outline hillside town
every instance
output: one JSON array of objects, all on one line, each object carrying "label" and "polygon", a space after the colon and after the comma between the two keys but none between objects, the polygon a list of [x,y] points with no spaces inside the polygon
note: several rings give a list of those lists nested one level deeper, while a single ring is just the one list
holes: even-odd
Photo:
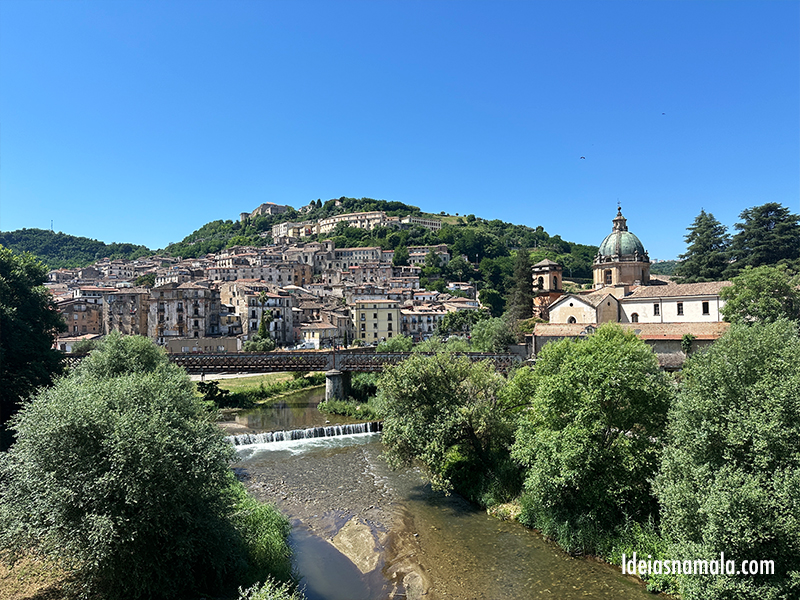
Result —
[{"label": "hillside town", "polygon": [[[445,266],[452,258],[446,244],[408,247],[408,260],[396,265],[394,251],[373,247],[337,248],[333,240],[315,241],[342,222],[356,228],[420,225],[435,229],[441,222],[421,217],[388,217],[380,211],[336,215],[316,222],[274,224],[271,244],[262,247],[236,246],[198,258],[186,259],[155,255],[137,260],[100,260],[85,268],[50,270],[48,284],[69,327],[58,340],[57,348],[69,352],[78,341],[95,339],[112,332],[147,336],[170,352],[216,353],[241,351],[243,343],[254,338],[264,319],[269,336],[279,347],[317,349],[336,346],[375,345],[401,333],[417,342],[431,338],[446,313],[482,310],[474,282],[449,282],[445,292],[421,288],[420,275],[427,258]],[[720,290],[728,281],[678,285],[665,276],[650,277],[650,259],[641,241],[630,231],[620,209],[612,222],[612,231],[601,243],[593,265],[594,279],[590,289],[577,290],[575,285],[565,285],[562,265],[544,259],[531,268],[535,327],[527,339],[528,355],[536,354],[547,341],[586,335],[603,322],[619,322],[653,345],[666,369],[681,365],[688,336],[700,347],[722,336],[728,324],[722,322]],[[241,213],[241,220],[284,212],[287,207],[266,202],[250,213]],[[149,277],[152,286],[136,285]]]}]

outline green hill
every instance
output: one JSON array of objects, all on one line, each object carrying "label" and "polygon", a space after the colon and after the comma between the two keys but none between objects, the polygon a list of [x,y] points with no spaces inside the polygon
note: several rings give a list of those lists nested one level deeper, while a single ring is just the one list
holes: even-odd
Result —
[{"label": "green hill", "polygon": [[31,252],[51,269],[85,266],[105,257],[115,259],[119,258],[132,259],[153,254],[146,246],[126,243],[118,243],[106,244],[97,240],[39,229],[22,229],[9,232],[0,232],[0,244],[17,252]]}]

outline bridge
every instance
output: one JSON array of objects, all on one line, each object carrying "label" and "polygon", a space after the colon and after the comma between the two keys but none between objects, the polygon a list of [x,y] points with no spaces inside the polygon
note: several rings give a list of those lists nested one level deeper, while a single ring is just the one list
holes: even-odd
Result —
[{"label": "bridge", "polygon": [[[318,372],[322,371],[326,373],[326,398],[346,396],[349,385],[350,373],[355,372],[380,372],[388,365],[398,364],[415,353],[379,352],[352,349],[336,351],[276,351],[265,353],[230,353],[208,354],[177,353],[168,355],[171,362],[184,368],[189,374],[256,373],[297,371],[304,372]],[[490,360],[499,372],[506,373],[522,360],[518,355],[507,353],[471,353],[458,353],[475,362]],[[65,365],[72,368],[80,361],[80,357],[65,356]]]}]

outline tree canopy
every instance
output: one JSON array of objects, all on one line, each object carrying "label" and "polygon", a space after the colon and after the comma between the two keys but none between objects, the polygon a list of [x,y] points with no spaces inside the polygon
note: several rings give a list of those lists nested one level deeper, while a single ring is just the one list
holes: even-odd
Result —
[{"label": "tree canopy", "polygon": [[800,277],[791,275],[785,268],[769,266],[747,267],[737,276],[732,279],[732,285],[722,288],[720,296],[725,303],[721,310],[724,320],[734,323],[771,322],[784,318],[793,319],[800,319]]},{"label": "tree canopy", "polygon": [[0,428],[18,407],[21,400],[30,395],[37,387],[49,384],[54,374],[59,373],[61,368],[61,354],[53,346],[58,333],[67,329],[63,319],[57,310],[51,294],[43,285],[46,280],[46,268],[30,254],[18,254],[0,245]]},{"label": "tree canopy", "polygon": [[169,362],[165,354],[144,337],[111,335],[71,373],[40,393],[12,420],[18,441],[0,459],[0,548],[20,555],[32,551],[49,557],[76,576],[77,592],[87,597],[122,598],[174,598],[209,593],[272,575],[288,580],[292,575],[286,538],[289,523],[275,511],[250,499],[227,466],[234,452],[197,397],[185,371]]},{"label": "tree canopy", "polygon": [[511,454],[527,469],[521,521],[555,538],[566,549],[577,552],[592,551],[591,538],[597,531],[610,532],[630,518],[641,523],[657,513],[657,506],[650,489],[650,482],[657,469],[666,417],[673,391],[666,375],[660,370],[654,353],[642,340],[615,324],[605,324],[585,340],[556,342],[546,345],[539,355],[532,376],[515,378],[515,386],[522,389],[507,392],[517,397],[529,398],[532,405],[520,424]]},{"label": "tree canopy", "polygon": [[680,578],[680,596],[689,600],[796,598],[800,584],[797,558],[800,554],[800,510],[797,503],[800,486],[800,347],[797,324],[784,320],[769,324],[735,325],[706,352],[694,354],[683,367],[680,393],[670,412],[669,441],[655,488],[662,507],[662,526],[665,537],[673,541],[672,556],[712,558],[722,552],[738,566],[743,559],[774,560],[774,576],[704,575]]},{"label": "tree canopy", "polygon": [[680,256],[681,262],[676,268],[674,273],[677,280],[683,283],[689,283],[709,281],[718,281],[723,279],[723,274],[728,266],[730,238],[725,227],[711,214],[702,210],[687,229],[689,233],[684,237],[687,244],[687,252]]},{"label": "tree canopy", "polygon": [[757,267],[765,265],[775,265],[783,261],[794,261],[800,258],[800,216],[790,212],[788,208],[774,202],[770,202],[763,205],[745,209],[740,215],[741,222],[734,224],[739,232],[733,236],[730,247],[731,256],[734,262],[729,266],[726,276],[731,277],[747,266]]}]

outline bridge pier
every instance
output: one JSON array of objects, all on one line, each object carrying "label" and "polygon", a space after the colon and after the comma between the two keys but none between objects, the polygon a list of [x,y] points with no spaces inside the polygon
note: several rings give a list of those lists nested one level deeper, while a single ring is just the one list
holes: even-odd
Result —
[{"label": "bridge pier", "polygon": [[350,372],[344,372],[334,369],[326,371],[326,382],[325,401],[333,399],[343,400],[347,398],[350,390],[350,381],[351,379]]}]

